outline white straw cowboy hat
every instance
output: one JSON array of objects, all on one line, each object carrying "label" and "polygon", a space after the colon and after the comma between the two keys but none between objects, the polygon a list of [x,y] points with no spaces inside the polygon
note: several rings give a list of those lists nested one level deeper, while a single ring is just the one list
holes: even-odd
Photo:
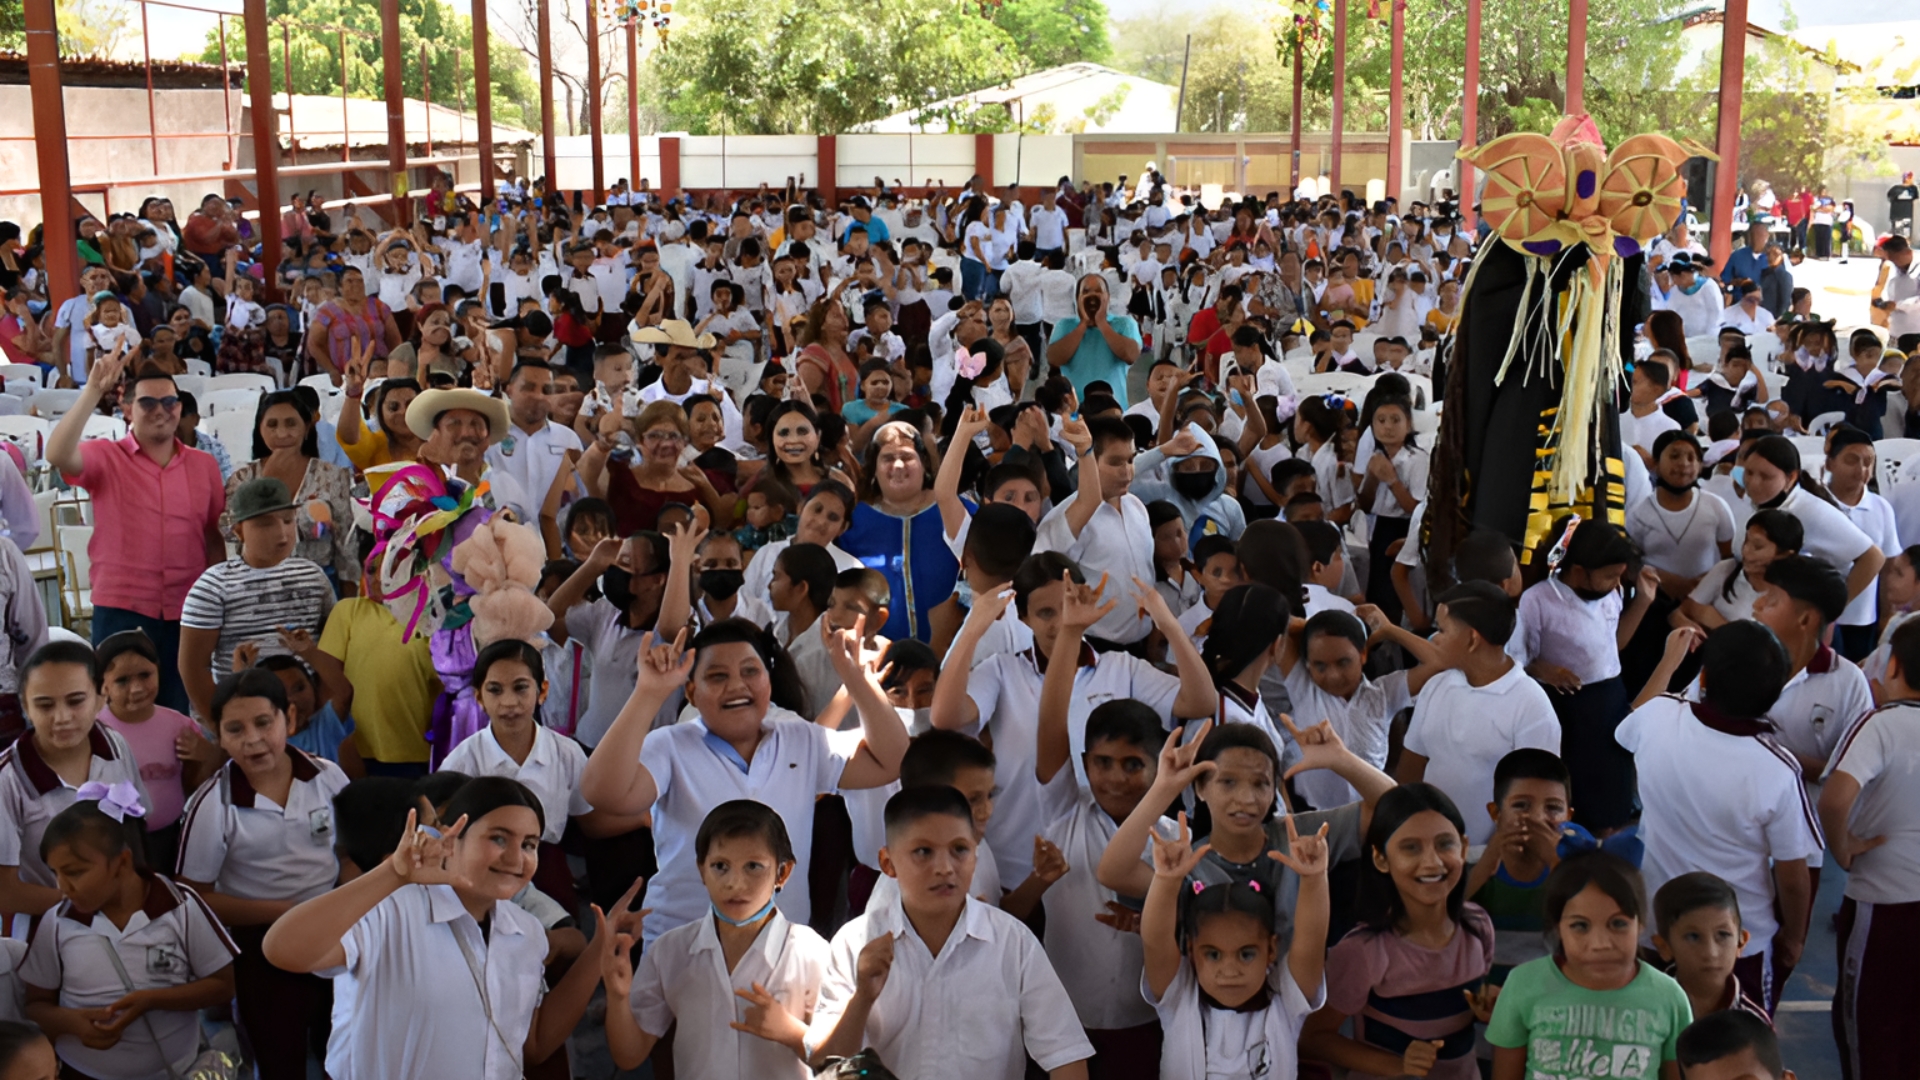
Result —
[{"label": "white straw cowboy hat", "polygon": [[659,344],[698,349],[711,349],[717,340],[711,333],[696,336],[690,323],[684,320],[670,320],[662,320],[660,326],[642,328],[633,332],[632,339],[637,343]]},{"label": "white straw cowboy hat", "polygon": [[406,424],[416,438],[425,441],[431,438],[438,418],[447,411],[466,409],[481,414],[489,424],[489,445],[499,442],[509,435],[509,411],[504,399],[471,388],[429,389],[417,395],[407,408]]}]

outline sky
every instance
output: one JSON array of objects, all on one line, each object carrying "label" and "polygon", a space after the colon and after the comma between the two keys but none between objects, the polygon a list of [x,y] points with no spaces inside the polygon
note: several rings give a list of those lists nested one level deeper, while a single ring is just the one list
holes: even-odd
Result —
[{"label": "sky", "polygon": [[[1904,0],[1803,0],[1793,6],[1803,26],[1885,21],[1899,17]],[[174,58],[201,47],[214,23],[214,16],[169,9],[155,9],[164,15],[151,20],[152,51],[155,58]],[[1777,28],[1782,24],[1785,0],[1750,0],[1749,20],[1769,28]],[[1111,16],[1117,19],[1143,15],[1165,6],[1168,0],[1107,0]],[[141,58],[137,32],[120,49],[121,58],[132,60]],[[239,0],[195,0],[204,6],[239,10]],[[451,7],[463,14],[470,9],[470,0],[449,0]],[[496,21],[502,9],[496,4]],[[1224,4],[1232,0],[1214,0]]]}]

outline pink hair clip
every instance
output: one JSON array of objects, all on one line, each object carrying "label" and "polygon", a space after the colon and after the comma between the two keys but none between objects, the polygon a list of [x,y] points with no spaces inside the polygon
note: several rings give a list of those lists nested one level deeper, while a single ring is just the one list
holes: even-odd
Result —
[{"label": "pink hair clip", "polygon": [[1250,888],[1257,893],[1261,892],[1261,887],[1259,882],[1257,880],[1248,882]]},{"label": "pink hair clip", "polygon": [[976,378],[984,369],[986,365],[986,353],[970,354],[966,348],[960,348],[956,350],[955,360],[958,374],[962,377],[970,379]]},{"label": "pink hair clip", "polygon": [[1195,894],[1197,895],[1203,892],[1205,887],[1202,882],[1196,880],[1192,882],[1192,887]]}]

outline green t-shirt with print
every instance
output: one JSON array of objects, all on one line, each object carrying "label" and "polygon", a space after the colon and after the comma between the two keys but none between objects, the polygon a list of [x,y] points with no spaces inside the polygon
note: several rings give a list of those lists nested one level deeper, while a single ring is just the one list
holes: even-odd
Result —
[{"label": "green t-shirt with print", "polygon": [[1487,1038],[1495,1047],[1526,1049],[1528,1056],[1525,1080],[1633,1080],[1656,1077],[1663,1063],[1675,1059],[1677,1035],[1692,1021],[1687,995],[1676,981],[1641,962],[1637,976],[1623,989],[1602,992],[1586,989],[1568,980],[1551,955],[1518,966],[1508,975],[1487,1030]]}]

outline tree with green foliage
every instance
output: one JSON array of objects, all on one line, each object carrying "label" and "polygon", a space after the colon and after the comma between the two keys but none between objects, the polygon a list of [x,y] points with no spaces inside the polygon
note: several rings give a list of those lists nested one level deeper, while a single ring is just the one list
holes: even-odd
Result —
[{"label": "tree with green foliage", "polygon": [[[375,99],[385,96],[379,0],[268,0],[270,70],[265,73],[278,91],[285,91],[285,74],[291,69],[292,93],[337,96],[344,83],[348,96]],[[426,87],[433,102],[472,111],[474,100],[471,19],[455,13],[443,0],[400,0],[401,48],[404,90],[409,97],[422,97],[421,45],[426,44]],[[495,36],[489,44],[493,118],[499,123],[538,129],[540,93],[522,52]],[[239,20],[229,20],[227,50],[231,62],[245,56],[245,31]],[[211,31],[199,60],[216,64],[221,57],[218,34]],[[345,29],[343,58],[341,28]]]},{"label": "tree with green foliage", "polygon": [[1108,9],[1101,0],[1005,0],[993,13],[992,19],[1017,45],[1027,70],[1040,70],[1076,62],[1105,63],[1112,51],[1108,36]]}]

